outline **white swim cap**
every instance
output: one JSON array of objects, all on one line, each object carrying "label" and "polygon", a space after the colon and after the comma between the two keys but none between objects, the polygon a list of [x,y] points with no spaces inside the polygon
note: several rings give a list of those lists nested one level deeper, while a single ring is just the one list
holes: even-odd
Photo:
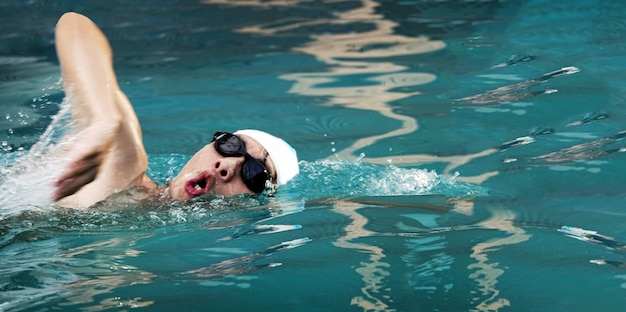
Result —
[{"label": "white swim cap", "polygon": [[277,185],[283,185],[296,176],[299,172],[298,161],[296,151],[287,142],[280,138],[259,130],[246,129],[234,132],[235,136],[240,134],[248,136],[255,140],[265,148],[272,160],[276,170],[277,180]]}]

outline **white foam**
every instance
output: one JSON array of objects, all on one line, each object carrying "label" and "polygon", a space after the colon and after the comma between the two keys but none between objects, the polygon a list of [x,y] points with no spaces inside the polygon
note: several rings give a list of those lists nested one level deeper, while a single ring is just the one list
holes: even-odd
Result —
[{"label": "white foam", "polygon": [[[69,122],[70,118],[69,104],[65,102],[61,104],[59,113],[53,117],[51,123],[35,145],[29,150],[25,152],[20,151],[5,155],[3,166],[0,170],[0,220],[28,210],[48,210],[53,208],[54,179],[60,174],[63,168],[64,159],[59,156],[63,146],[56,141],[70,128]],[[68,140],[65,144],[70,144],[72,140]]]}]

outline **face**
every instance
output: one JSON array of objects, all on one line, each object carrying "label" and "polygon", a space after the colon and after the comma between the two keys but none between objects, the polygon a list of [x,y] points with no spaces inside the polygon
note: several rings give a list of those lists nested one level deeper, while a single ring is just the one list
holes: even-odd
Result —
[{"label": "face", "polygon": [[[234,157],[226,157],[218,153],[214,146],[214,142],[204,147],[195,154],[183,168],[179,174],[171,181],[168,192],[171,197],[178,200],[187,200],[200,195],[209,194],[217,194],[227,196],[233,196],[239,194],[255,194],[245,185],[241,174],[244,161],[244,156]],[[266,167],[272,176],[275,177],[275,168],[271,160],[262,146],[256,140],[244,135],[237,135],[245,144],[247,153],[252,157],[262,162]]]}]

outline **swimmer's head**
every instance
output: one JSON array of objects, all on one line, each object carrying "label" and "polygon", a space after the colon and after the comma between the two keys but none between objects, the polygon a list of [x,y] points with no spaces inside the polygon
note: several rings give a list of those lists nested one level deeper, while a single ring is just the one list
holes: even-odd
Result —
[{"label": "swimmer's head", "polygon": [[294,148],[282,139],[265,132],[258,130],[247,129],[237,131],[233,134],[238,135],[244,135],[250,137],[260,144],[267,152],[273,164],[276,175],[274,183],[274,191],[277,186],[284,185],[296,176],[299,172],[299,168],[297,154]]},{"label": "swimmer's head", "polygon": [[246,193],[253,194],[260,194],[265,191],[267,195],[273,195],[277,188],[294,178],[299,172],[297,156],[295,150],[283,140],[260,130],[241,130],[234,133],[216,132],[212,142],[201,149],[189,160],[176,177],[171,180],[168,190],[170,196],[175,199],[186,200],[206,194],[215,194],[229,196]]}]

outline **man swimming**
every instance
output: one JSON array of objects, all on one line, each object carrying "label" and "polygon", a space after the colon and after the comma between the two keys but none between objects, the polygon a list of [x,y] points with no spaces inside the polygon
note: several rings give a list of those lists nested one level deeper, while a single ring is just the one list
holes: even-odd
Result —
[{"label": "man swimming", "polygon": [[69,165],[56,181],[55,201],[60,207],[87,208],[113,194],[135,187],[142,187],[152,194],[164,194],[176,200],[186,200],[206,194],[224,195],[273,193],[279,185],[285,184],[299,173],[296,151],[284,140],[258,130],[242,130],[232,133],[216,132],[211,143],[197,152],[171,181],[167,187],[158,186],[145,174],[147,169],[147,155],[143,145],[140,125],[131,104],[119,87],[112,64],[112,52],[107,39],[98,27],[85,16],[75,13],[66,13],[58,21],[55,32],[56,48],[61,68],[65,93],[72,103],[72,112],[78,132],[78,137],[67,150],[69,157]]}]

